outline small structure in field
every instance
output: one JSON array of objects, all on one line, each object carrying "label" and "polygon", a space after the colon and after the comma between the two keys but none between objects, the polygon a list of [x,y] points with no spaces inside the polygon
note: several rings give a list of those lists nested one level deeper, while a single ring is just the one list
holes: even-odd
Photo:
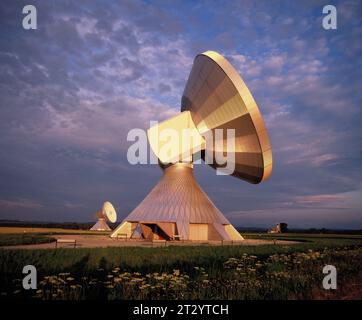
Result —
[{"label": "small structure in field", "polygon": [[273,228],[268,230],[268,233],[286,233],[288,230],[287,226],[288,227],[287,223],[279,223]]}]

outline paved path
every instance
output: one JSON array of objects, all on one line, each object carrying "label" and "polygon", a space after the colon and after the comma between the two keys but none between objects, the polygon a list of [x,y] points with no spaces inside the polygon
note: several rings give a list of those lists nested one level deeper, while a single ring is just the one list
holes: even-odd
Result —
[{"label": "paved path", "polygon": [[[57,239],[69,239],[76,240],[76,247],[79,248],[113,247],[126,247],[130,246],[153,247],[161,247],[165,246],[165,243],[153,243],[149,241],[141,240],[129,240],[127,241],[123,239],[118,240],[112,239],[108,236],[104,235],[74,235],[71,234],[67,235],[57,235],[51,236]],[[243,245],[252,246],[261,245],[272,245],[276,244],[281,245],[287,245],[296,244],[297,242],[293,241],[275,240],[248,239],[240,242],[234,242],[233,245]],[[199,242],[179,241],[166,242],[166,246],[193,246],[216,245],[221,246],[221,241],[203,241]],[[8,246],[1,248],[14,249],[55,249],[55,242],[51,243],[37,244],[26,245]],[[74,244],[64,243],[58,243],[58,248],[74,248]],[[223,245],[232,245],[228,242]]]}]

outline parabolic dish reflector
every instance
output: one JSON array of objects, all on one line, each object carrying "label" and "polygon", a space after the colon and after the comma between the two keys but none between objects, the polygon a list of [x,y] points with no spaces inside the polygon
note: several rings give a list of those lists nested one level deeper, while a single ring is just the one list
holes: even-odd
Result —
[{"label": "parabolic dish reflector", "polygon": [[[221,55],[213,51],[208,51],[196,56],[181,101],[181,112],[190,111],[191,117],[200,134],[214,133],[216,129],[235,129],[235,165],[234,176],[252,183],[259,183],[268,178],[272,170],[272,153],[268,135],[264,122],[258,107],[252,95],[246,85],[232,65]],[[225,152],[226,142],[226,133],[220,142],[221,148],[216,148],[216,142],[212,145],[206,145],[206,150],[213,155],[212,168],[223,168],[215,162],[216,153]]]},{"label": "parabolic dish reflector", "polygon": [[102,211],[104,218],[108,219],[111,223],[115,223],[117,219],[117,216],[116,211],[112,204],[109,202],[107,201],[103,204]]}]

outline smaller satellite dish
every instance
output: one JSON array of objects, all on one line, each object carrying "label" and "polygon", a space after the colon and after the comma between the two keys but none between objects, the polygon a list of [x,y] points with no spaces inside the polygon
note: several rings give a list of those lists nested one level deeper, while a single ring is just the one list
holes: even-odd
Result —
[{"label": "smaller satellite dish", "polygon": [[106,201],[103,205],[102,208],[103,217],[105,218],[112,223],[115,223],[117,219],[117,216],[116,211],[112,204],[110,202]]},{"label": "smaller satellite dish", "polygon": [[108,201],[105,201],[103,205],[101,209],[101,210],[96,213],[96,217],[98,220],[96,223],[90,230],[103,231],[111,230],[107,224],[106,221],[108,221],[112,223],[116,223],[117,217],[116,211],[112,204]]}]

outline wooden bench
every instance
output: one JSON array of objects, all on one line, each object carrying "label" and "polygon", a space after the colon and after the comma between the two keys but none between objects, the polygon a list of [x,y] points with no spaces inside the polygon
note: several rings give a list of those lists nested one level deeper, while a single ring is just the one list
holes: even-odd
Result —
[{"label": "wooden bench", "polygon": [[120,233],[119,235],[118,233],[116,238],[117,240],[121,239],[125,239],[127,242],[128,238],[128,235],[125,233]]},{"label": "wooden bench", "polygon": [[233,245],[234,243],[234,241],[232,240],[221,240],[222,246],[225,244],[226,245]]},{"label": "wooden bench", "polygon": [[57,239],[55,244],[55,248],[59,247],[58,246],[58,242],[59,243],[74,244],[74,248],[76,248],[76,240],[74,239]]},{"label": "wooden bench", "polygon": [[178,238],[178,240],[183,242],[183,240],[184,240],[182,235],[178,235],[174,234],[172,238],[173,240],[177,240]]},{"label": "wooden bench", "polygon": [[209,246],[210,244],[208,241],[204,242],[206,241],[201,241],[200,240],[199,245],[204,246]]},{"label": "wooden bench", "polygon": [[243,244],[243,241],[245,240],[221,240],[222,246],[225,245],[239,245]]},{"label": "wooden bench", "polygon": [[152,242],[152,247],[154,244],[161,243],[159,244],[164,244],[165,247],[167,243],[167,242],[168,241],[164,240],[153,239]]}]

